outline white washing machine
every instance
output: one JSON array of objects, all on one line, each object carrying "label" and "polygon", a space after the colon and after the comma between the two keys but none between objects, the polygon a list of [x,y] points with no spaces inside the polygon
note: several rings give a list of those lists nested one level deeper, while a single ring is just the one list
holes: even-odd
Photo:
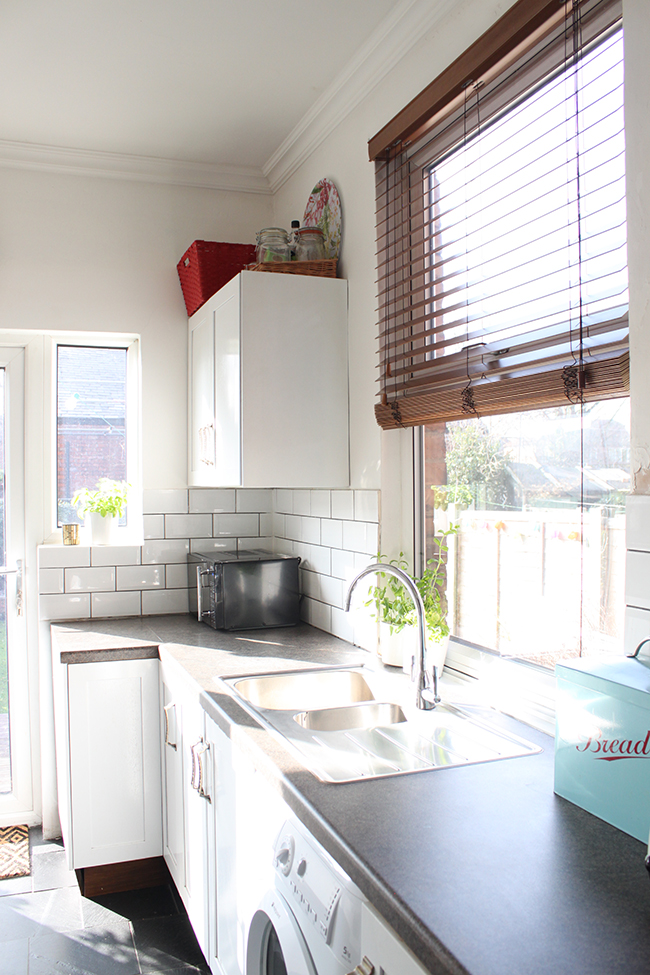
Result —
[{"label": "white washing machine", "polygon": [[349,975],[361,962],[361,911],[366,900],[357,887],[300,822],[293,818],[285,822],[279,834],[274,853],[274,885],[264,895],[250,920],[246,948],[246,975]]}]

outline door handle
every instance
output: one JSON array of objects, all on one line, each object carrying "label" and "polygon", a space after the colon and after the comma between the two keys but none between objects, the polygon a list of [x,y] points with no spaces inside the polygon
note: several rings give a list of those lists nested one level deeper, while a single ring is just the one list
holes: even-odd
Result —
[{"label": "door handle", "polygon": [[201,583],[202,577],[210,574],[210,569],[202,568],[201,564],[197,564],[196,569],[197,600],[197,618],[199,622],[202,622],[203,611],[202,606],[202,585]]},{"label": "door handle", "polygon": [[164,706],[163,710],[165,723],[165,728],[164,743],[174,750],[177,750],[177,745],[176,741],[172,741],[169,734],[170,730],[170,713],[173,709],[174,725],[174,738],[176,738],[175,705],[174,703]]},{"label": "door handle", "polygon": [[208,792],[205,791],[205,772],[203,764],[203,756],[211,747],[201,737],[196,744],[191,746],[192,765],[191,780],[191,787],[204,799],[211,803],[211,798]]}]

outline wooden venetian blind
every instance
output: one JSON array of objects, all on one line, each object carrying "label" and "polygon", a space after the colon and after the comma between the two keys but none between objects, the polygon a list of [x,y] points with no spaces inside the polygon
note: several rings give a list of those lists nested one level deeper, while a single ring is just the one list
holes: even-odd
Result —
[{"label": "wooden venetian blind", "polygon": [[[624,395],[628,392],[627,287],[623,90],[623,46],[620,3],[613,0],[577,0],[565,5],[522,0],[469,52],[484,74],[476,75],[465,55],[430,87],[431,117],[423,122],[421,102],[407,107],[401,138],[392,123],[370,143],[376,158],[380,401],[376,408],[377,421],[385,428],[549,406]],[[522,27],[522,12],[530,17]]]}]

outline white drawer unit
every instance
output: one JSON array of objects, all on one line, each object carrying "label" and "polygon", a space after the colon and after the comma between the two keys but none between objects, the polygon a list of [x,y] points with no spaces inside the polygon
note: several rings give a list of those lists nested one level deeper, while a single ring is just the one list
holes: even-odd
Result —
[{"label": "white drawer unit", "polygon": [[299,487],[346,488],[349,483],[347,313],[347,281],[281,273],[241,272],[199,309],[189,321],[189,485],[194,486]]}]

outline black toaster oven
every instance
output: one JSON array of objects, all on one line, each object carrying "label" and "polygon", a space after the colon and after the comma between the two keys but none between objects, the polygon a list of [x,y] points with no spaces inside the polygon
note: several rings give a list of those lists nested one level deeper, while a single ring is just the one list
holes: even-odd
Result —
[{"label": "black toaster oven", "polygon": [[265,553],[260,550],[211,554],[193,553],[188,556],[188,577],[190,604],[190,612],[196,614],[199,621],[204,622],[216,629],[234,630],[297,625],[300,619],[299,558]]}]

